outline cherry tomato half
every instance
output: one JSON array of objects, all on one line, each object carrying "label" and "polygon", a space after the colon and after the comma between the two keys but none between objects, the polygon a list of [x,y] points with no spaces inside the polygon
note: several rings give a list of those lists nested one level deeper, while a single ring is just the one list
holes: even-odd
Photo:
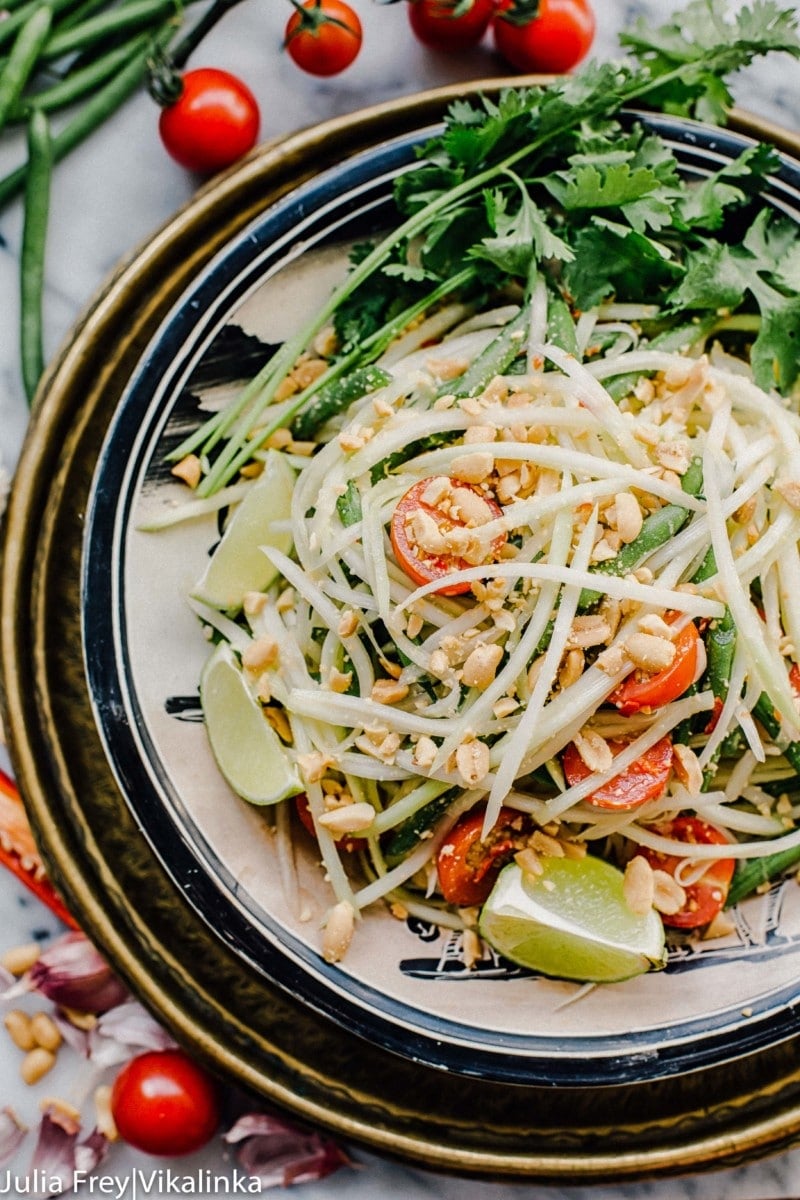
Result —
[{"label": "cherry tomato half", "polygon": [[180,1049],[144,1052],[133,1058],[121,1069],[112,1086],[111,1111],[120,1136],[133,1147],[152,1155],[183,1155],[197,1150],[208,1142],[219,1124],[220,1114],[217,1088],[210,1076]]},{"label": "cherry tomato half", "polygon": [[[620,811],[632,810],[662,795],[669,781],[672,770],[673,751],[671,738],[666,736],[657,742],[640,757],[618,775],[599,787],[585,798],[585,802],[595,807]],[[566,779],[570,786],[581,782],[593,773],[581,757],[574,743],[569,743],[562,756],[562,765]],[[608,744],[614,757],[630,744],[630,738],[609,740]]]},{"label": "cherry tomato half", "polygon": [[[692,929],[707,925],[724,907],[735,866],[734,858],[710,860],[703,874],[696,882],[682,885],[686,894],[686,903],[676,914],[662,914],[663,923],[675,928]],[[687,815],[678,817],[668,823],[653,827],[653,832],[687,843],[687,857],[691,857],[691,844],[727,844],[728,839],[720,830],[699,818]],[[661,853],[641,846],[637,854],[645,857],[654,870],[662,870],[673,876],[682,858]]]},{"label": "cherry tomato half", "polygon": [[408,7],[409,22],[416,37],[425,45],[436,50],[458,52],[469,48],[480,42],[486,31],[494,11],[494,0],[458,0],[410,0]]},{"label": "cherry tomato half", "polygon": [[789,670],[789,683],[795,697],[800,704],[800,666],[796,663],[792,663]]},{"label": "cherry tomato half", "polygon": [[697,668],[700,638],[696,626],[690,622],[675,637],[674,643],[676,651],[672,664],[664,670],[641,677],[637,671],[626,678],[608,699],[623,715],[630,716],[646,708],[657,708],[673,701],[682,695],[694,681]]},{"label": "cherry tomato half", "polygon": [[437,856],[437,870],[440,889],[445,900],[460,907],[469,907],[483,904],[491,891],[499,871],[511,858],[518,847],[514,837],[521,828],[523,820],[521,814],[509,808],[502,808],[495,825],[484,841],[481,836],[485,813],[484,807],[468,813],[459,820],[442,843]]},{"label": "cherry tomato half", "polygon": [[[299,793],[295,798],[295,805],[298,816],[302,824],[308,833],[316,839],[316,833],[313,818],[306,793]],[[367,839],[351,835],[347,835],[335,841],[337,848],[348,852],[354,852],[366,848],[367,844]]]},{"label": "cherry tomato half", "polygon": [[[416,542],[413,530],[414,518],[417,512],[431,518],[439,532],[444,535],[457,528],[464,530],[468,528],[465,520],[426,500],[425,495],[433,480],[423,479],[414,484],[400,499],[392,516],[390,534],[395,557],[403,570],[415,583],[422,585],[429,583],[454,571],[468,568],[473,564],[453,553],[444,552],[438,553],[425,550]],[[493,499],[456,480],[451,480],[454,491],[464,488],[478,496],[489,508],[492,520],[502,516],[502,509]],[[438,589],[440,595],[450,596],[466,593],[472,586],[470,582],[460,582]],[[494,561],[507,539],[507,534],[502,532],[492,540],[487,561]]]},{"label": "cherry tomato half", "polygon": [[356,12],[343,0],[304,0],[302,11],[296,10],[289,19],[285,28],[284,45],[291,58],[303,71],[318,76],[331,76],[344,70],[356,59],[362,44],[362,27]]},{"label": "cherry tomato half", "polygon": [[588,0],[540,0],[536,17],[524,23],[516,23],[502,13],[513,8],[512,0],[505,0],[493,22],[494,40],[498,51],[513,67],[522,72],[557,74],[568,71],[579,63],[587,54],[593,42],[595,30],[594,12]]}]

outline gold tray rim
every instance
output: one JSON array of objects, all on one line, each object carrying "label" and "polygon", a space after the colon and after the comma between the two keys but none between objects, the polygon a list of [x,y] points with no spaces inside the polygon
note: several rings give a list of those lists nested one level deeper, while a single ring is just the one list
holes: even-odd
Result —
[{"label": "gold tray rim", "polygon": [[[64,504],[74,454],[83,446],[110,368],[93,369],[93,350],[123,320],[133,296],[141,297],[145,282],[159,282],[139,309],[125,352],[135,356],[195,267],[208,260],[231,233],[261,209],[262,181],[271,179],[274,199],[335,151],[338,157],[367,149],[396,134],[436,121],[453,99],[465,96],[465,86],[454,85],[379,105],[325,123],[260,148],[238,167],[209,183],[111,274],[75,327],[48,372],[39,393],[5,518],[0,595],[0,692],[14,768],[48,867],[90,934],[147,1005],[199,1054],[247,1087],[305,1119],[381,1152],[428,1167],[493,1178],[602,1180],[623,1179],[728,1165],[793,1144],[800,1135],[800,1079],[791,1053],[775,1055],[778,1074],[750,1092],[746,1088],[724,1100],[733,1124],[720,1132],[696,1129],[686,1141],[687,1113],[665,1115],[659,1126],[677,1133],[676,1141],[626,1153],[619,1145],[608,1150],[525,1150],[457,1148],[388,1122],[381,1126],[351,1114],[341,1114],[277,1081],[264,1079],[244,1055],[218,1044],[212,1030],[142,968],[142,946],[151,935],[140,927],[142,943],[120,933],[103,892],[87,884],[83,860],[77,860],[53,802],[53,789],[62,796],[71,792],[70,773],[47,697],[50,604],[46,563],[36,562],[34,534],[43,534],[50,555],[55,522]],[[800,136],[737,110],[730,119],[733,130],[764,140],[800,159]],[[468,91],[485,92],[544,81],[534,78],[478,81]],[[777,1109],[748,1120],[747,1101],[760,1094],[777,1099]],[[188,248],[177,275],[163,278],[163,268]],[[101,860],[96,876],[113,894],[114,880]],[[92,829],[80,830],[88,854],[98,853]],[[82,389],[89,378],[94,379],[88,401]],[[69,797],[68,809],[75,817],[74,797]]]}]

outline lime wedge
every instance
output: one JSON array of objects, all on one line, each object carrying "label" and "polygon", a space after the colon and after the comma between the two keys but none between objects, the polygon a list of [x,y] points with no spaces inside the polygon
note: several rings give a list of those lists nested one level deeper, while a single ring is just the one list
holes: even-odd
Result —
[{"label": "lime wedge", "polygon": [[192,591],[193,597],[214,608],[227,612],[236,612],[241,609],[244,595],[249,591],[262,591],[270,585],[277,572],[261,549],[266,544],[287,554],[293,542],[288,528],[276,528],[276,524],[289,521],[295,474],[285,456],[275,451],[269,451],[264,468],[234,512],[202,576]]},{"label": "lime wedge", "polygon": [[510,961],[549,976],[587,982],[610,982],[623,980],[665,965],[664,928],[655,909],[642,916],[632,913],[623,896],[623,873],[601,859],[588,855],[584,859],[542,858],[543,875],[536,877],[524,873],[515,862],[503,869],[481,913],[479,927],[483,939]]},{"label": "lime wedge", "polygon": [[275,803],[302,790],[302,785],[294,765],[251,691],[227,643],[220,643],[204,666],[200,681],[200,699],[211,749],[220,771],[229,785],[238,795],[254,804],[265,805]]}]

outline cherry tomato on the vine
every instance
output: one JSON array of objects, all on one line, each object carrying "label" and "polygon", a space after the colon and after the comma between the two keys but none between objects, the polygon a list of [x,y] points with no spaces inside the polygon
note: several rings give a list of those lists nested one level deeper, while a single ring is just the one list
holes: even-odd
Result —
[{"label": "cherry tomato on the vine", "polygon": [[440,51],[462,51],[480,42],[488,27],[495,8],[494,0],[409,0],[408,12],[411,28],[418,39],[427,46]]},{"label": "cherry tomato on the vine", "polygon": [[535,16],[525,21],[522,13],[515,21],[513,0],[501,0],[500,9],[493,22],[494,39],[498,52],[514,67],[521,72],[559,74],[570,70],[586,56],[593,42],[595,31],[595,16],[589,0],[540,0]]},{"label": "cherry tomato on the vine", "polygon": [[215,1083],[203,1069],[180,1049],[144,1052],[130,1060],[117,1075],[112,1087],[111,1112],[120,1136],[133,1147],[151,1155],[181,1155],[197,1151],[210,1140],[219,1124],[220,1116],[219,1099]]},{"label": "cherry tomato on the vine", "polygon": [[519,835],[524,819],[520,813],[508,808],[501,808],[496,824],[484,841],[481,836],[486,809],[482,807],[461,817],[442,843],[437,856],[437,871],[440,889],[445,900],[460,907],[468,907],[483,904],[489,896],[499,871],[512,857],[517,847],[515,836]]},{"label": "cherry tomato on the vine", "polygon": [[626,678],[610,696],[609,700],[624,716],[630,716],[646,708],[660,707],[680,697],[694,681],[697,668],[700,638],[696,626],[691,621],[674,638],[675,656],[669,667],[649,675],[640,676],[635,672]]},{"label": "cherry tomato on the vine", "polygon": [[198,68],[184,73],[180,78],[180,91],[176,99],[162,108],[159,120],[159,130],[162,141],[169,155],[186,169],[206,173],[217,171],[231,165],[251,150],[255,144],[259,133],[260,115],[257,102],[252,92],[240,79],[226,71],[214,68]]},{"label": "cherry tomato on the vine", "polygon": [[[676,928],[691,929],[708,925],[724,906],[735,866],[734,858],[709,859],[701,876],[693,882],[685,882],[679,878],[686,896],[686,901],[676,914],[662,914],[663,923]],[[641,846],[636,853],[646,858],[654,870],[662,870],[675,877],[678,865],[691,856],[691,844],[728,844],[728,839],[718,828],[697,817],[685,815],[653,828],[653,832],[687,844],[686,856],[672,856]]]},{"label": "cherry tomato on the vine", "polygon": [[[398,564],[415,583],[424,585],[455,571],[478,565],[475,559],[466,558],[455,546],[463,541],[466,547],[470,539],[470,529],[467,517],[461,515],[458,505],[460,493],[464,492],[464,503],[473,495],[476,503],[483,506],[485,521],[502,517],[502,510],[495,500],[467,484],[452,480],[446,498],[448,505],[447,509],[430,499],[430,488],[436,489],[436,479],[425,478],[417,482],[399,500],[392,517],[390,531],[392,545]],[[482,561],[494,561],[507,539],[507,534],[501,531],[490,544]],[[468,592],[473,585],[468,581],[443,586],[438,590],[440,595],[451,596]]]},{"label": "cherry tomato on the vine", "polygon": [[[586,803],[599,808],[621,811],[632,810],[651,800],[657,799],[664,792],[672,772],[673,758],[672,742],[669,736],[665,736],[648,749],[642,756],[606,783],[601,785],[585,798]],[[587,766],[574,743],[569,743],[562,756],[562,765],[567,782],[572,786],[588,778],[592,773],[591,769]],[[610,739],[608,743],[614,758],[630,743],[629,739]]]},{"label": "cherry tomato on the vine", "polygon": [[297,0],[290,0],[295,6],[295,11],[287,22],[284,37],[284,46],[295,63],[306,72],[319,76],[330,76],[345,70],[357,58],[362,42],[362,27],[356,12],[343,0],[305,0],[302,4]]}]

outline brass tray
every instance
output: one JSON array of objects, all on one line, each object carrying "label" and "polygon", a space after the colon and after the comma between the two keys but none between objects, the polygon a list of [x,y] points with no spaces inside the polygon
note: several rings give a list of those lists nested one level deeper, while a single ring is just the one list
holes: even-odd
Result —
[{"label": "brass tray", "polygon": [[[800,1135],[800,1071],[795,1037],[726,1064],[647,1083],[591,1089],[518,1085],[440,1071],[375,1046],[334,1024],[270,984],[214,933],[154,856],[113,778],[94,720],[84,672],[80,620],[83,523],[97,455],[122,393],[156,328],[194,274],[250,220],[297,185],[349,156],[439,119],[461,87],[438,90],[332,121],[263,148],[236,169],[212,182],[109,279],[47,374],[35,409],[5,521],[0,600],[0,660],[4,716],[14,766],[48,869],[84,928],[149,1009],[214,1069],[266,1100],[359,1145],[420,1165],[483,1177],[591,1183],[728,1166],[791,1146]],[[800,158],[800,139],[740,113],[733,126]],[[503,83],[493,80],[474,88],[493,92]]]}]

